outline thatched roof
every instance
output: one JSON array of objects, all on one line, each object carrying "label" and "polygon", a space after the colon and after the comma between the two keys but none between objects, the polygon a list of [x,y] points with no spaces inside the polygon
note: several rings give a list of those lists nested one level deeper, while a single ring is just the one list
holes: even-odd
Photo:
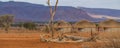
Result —
[{"label": "thatched roof", "polygon": [[112,19],[108,19],[110,20],[103,21],[99,23],[99,26],[102,27],[120,27],[120,23]]},{"label": "thatched roof", "polygon": [[71,27],[71,24],[63,20],[61,20],[59,21],[54,24],[54,27],[58,28],[62,28]]},{"label": "thatched roof", "polygon": [[90,22],[86,20],[82,20],[80,21],[75,23],[74,26],[74,27],[79,28],[87,28],[92,27],[96,27],[95,23]]}]

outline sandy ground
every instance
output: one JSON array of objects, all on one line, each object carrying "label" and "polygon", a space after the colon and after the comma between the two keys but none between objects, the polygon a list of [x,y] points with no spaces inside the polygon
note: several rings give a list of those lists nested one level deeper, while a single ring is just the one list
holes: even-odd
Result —
[{"label": "sandy ground", "polygon": [[37,33],[39,32],[31,33],[14,33],[8,32],[10,33],[6,33],[2,32],[4,33],[0,33],[0,48],[83,48],[84,46],[84,48],[90,45],[97,44],[93,42],[89,43],[91,42],[87,43],[60,43],[46,42],[41,42],[40,39],[40,35],[44,33],[39,33],[41,32]]},{"label": "sandy ground", "polygon": [[81,48],[81,43],[56,43],[46,42],[42,42],[41,43],[40,38],[38,33],[1,33],[0,36],[0,48]]},{"label": "sandy ground", "polygon": [[81,43],[52,43],[48,42],[50,43],[45,42],[41,42],[38,40],[0,40],[0,48],[81,48]]}]

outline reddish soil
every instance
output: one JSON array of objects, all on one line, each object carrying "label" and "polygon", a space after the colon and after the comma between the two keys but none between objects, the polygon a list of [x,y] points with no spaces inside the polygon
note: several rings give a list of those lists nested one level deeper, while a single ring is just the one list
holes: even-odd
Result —
[{"label": "reddish soil", "polygon": [[[89,47],[93,45],[93,44],[96,45],[96,42],[90,42],[84,43],[86,42],[82,43],[60,43],[46,42],[41,42],[40,39],[40,34],[45,34],[43,33],[37,33],[39,32],[31,33],[10,33],[12,32],[6,33],[2,32],[1,34],[0,32],[0,48],[76,48]],[[84,34],[86,36],[84,33],[81,33],[82,37]],[[75,34],[74,32],[73,34]],[[88,37],[88,34],[87,35]]]},{"label": "reddish soil", "polygon": [[0,48],[81,48],[81,43],[55,43],[45,42],[41,42],[38,40],[0,40]]}]

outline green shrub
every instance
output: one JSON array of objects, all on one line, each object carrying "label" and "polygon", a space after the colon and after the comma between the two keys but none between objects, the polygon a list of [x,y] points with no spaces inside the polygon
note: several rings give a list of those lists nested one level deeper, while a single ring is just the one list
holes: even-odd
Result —
[{"label": "green shrub", "polygon": [[25,28],[31,30],[35,30],[36,28],[36,24],[31,22],[26,22],[28,23],[24,23],[23,26]]}]

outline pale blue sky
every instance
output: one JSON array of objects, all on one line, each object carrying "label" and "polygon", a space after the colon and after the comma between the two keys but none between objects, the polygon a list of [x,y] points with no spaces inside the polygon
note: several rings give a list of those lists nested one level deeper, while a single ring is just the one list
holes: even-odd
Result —
[{"label": "pale blue sky", "polygon": [[[79,7],[83,7],[96,8],[105,8],[116,9],[120,9],[120,0],[59,0],[59,6],[70,6]],[[48,5],[46,4],[47,0],[15,0],[13,1],[17,1],[28,2],[37,4],[41,4]],[[55,2],[55,0],[51,0],[52,4],[56,3]],[[10,1],[8,0],[0,0],[1,1]]]}]

